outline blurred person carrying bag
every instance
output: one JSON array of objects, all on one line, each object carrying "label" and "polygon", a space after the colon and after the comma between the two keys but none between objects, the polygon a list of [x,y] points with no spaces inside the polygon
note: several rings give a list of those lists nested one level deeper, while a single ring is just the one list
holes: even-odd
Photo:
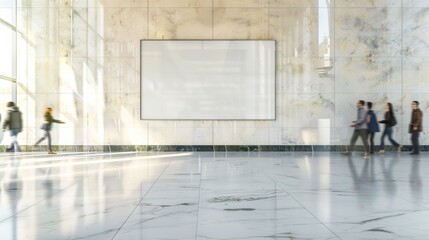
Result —
[{"label": "blurred person carrying bag", "polygon": [[41,129],[45,131],[50,131],[51,129],[51,124],[47,123],[43,123],[40,128]]}]

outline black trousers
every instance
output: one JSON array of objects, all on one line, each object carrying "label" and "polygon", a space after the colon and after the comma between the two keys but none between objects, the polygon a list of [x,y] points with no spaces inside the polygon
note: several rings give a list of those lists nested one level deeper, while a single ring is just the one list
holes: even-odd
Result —
[{"label": "black trousers", "polygon": [[419,153],[419,132],[412,132],[411,135],[411,139],[413,147],[413,152],[418,153]]},{"label": "black trousers", "polygon": [[50,151],[52,150],[51,143],[51,136],[49,131],[45,131],[45,132],[44,136],[37,141],[35,145],[37,145],[43,141],[43,140],[47,138],[48,140],[48,150]]},{"label": "black trousers", "polygon": [[368,137],[370,146],[369,149],[370,153],[374,153],[375,149],[374,144],[374,140],[375,132],[368,132]]},{"label": "black trousers", "polygon": [[368,152],[369,148],[368,147],[368,139],[367,134],[368,136],[368,130],[366,129],[355,129],[354,131],[351,139],[350,142],[349,150],[350,152],[354,150],[354,146],[359,136],[360,136],[364,145],[365,152]]}]

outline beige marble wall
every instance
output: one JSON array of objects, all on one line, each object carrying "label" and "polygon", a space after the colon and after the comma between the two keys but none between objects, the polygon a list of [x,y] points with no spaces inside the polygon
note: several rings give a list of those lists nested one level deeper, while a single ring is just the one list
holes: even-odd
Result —
[{"label": "beige marble wall", "polygon": [[[329,119],[331,123],[330,144],[347,144],[352,131],[348,126],[355,116],[355,104],[358,99],[371,100],[380,119],[383,114],[383,104],[390,100],[396,108],[399,123],[395,135],[399,142],[407,144],[409,136],[406,129],[409,119],[409,101],[421,100],[423,109],[428,108],[429,94],[427,37],[429,12],[429,1],[410,0],[232,0],[19,0],[18,27],[22,34],[19,50],[19,103],[26,115],[26,132],[20,136],[21,142],[31,144],[42,133],[38,128],[42,121],[42,111],[45,106],[53,106],[55,116],[66,121],[67,125],[55,126],[53,137],[56,144],[222,145],[277,145],[318,144],[318,119]],[[276,121],[141,121],[139,112],[140,90],[140,52],[139,43],[141,39],[273,39],[277,40]],[[428,144],[429,140],[423,136],[422,144]],[[327,33],[330,42],[322,42]],[[328,53],[324,44],[330,44]],[[429,121],[425,120],[425,126],[429,127]]]}]

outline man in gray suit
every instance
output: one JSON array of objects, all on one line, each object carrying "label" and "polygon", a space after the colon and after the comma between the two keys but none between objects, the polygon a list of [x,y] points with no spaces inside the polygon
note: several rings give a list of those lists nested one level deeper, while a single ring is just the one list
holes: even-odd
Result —
[{"label": "man in gray suit", "polygon": [[355,128],[351,139],[348,151],[347,151],[342,154],[347,155],[351,155],[358,137],[360,136],[363,142],[364,146],[364,156],[368,156],[368,141],[367,136],[368,132],[367,125],[367,113],[364,107],[365,105],[365,101],[361,100],[359,100],[357,104],[357,120],[352,122],[351,127]]}]

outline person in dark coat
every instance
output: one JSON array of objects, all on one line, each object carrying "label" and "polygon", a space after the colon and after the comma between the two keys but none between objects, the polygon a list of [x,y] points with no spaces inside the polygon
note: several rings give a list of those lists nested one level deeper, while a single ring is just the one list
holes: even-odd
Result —
[{"label": "person in dark coat", "polygon": [[417,101],[413,101],[412,104],[412,110],[411,121],[409,127],[409,133],[411,133],[411,139],[413,147],[413,151],[409,154],[418,154],[420,153],[419,148],[419,133],[423,131],[422,121],[423,115],[422,111],[419,108],[419,102]]},{"label": "person in dark coat", "polygon": [[387,136],[392,145],[393,145],[397,148],[397,152],[401,152],[402,147],[403,146],[398,143],[392,138],[393,129],[392,129],[395,124],[396,126],[396,120],[393,109],[393,105],[390,102],[386,104],[386,111],[384,116],[384,120],[378,122],[385,124],[385,126],[381,139],[380,149],[379,153],[382,154],[385,152],[384,147],[385,146],[384,142],[384,138]]},{"label": "person in dark coat", "polygon": [[367,119],[368,125],[367,123],[368,129],[368,137],[370,145],[370,153],[373,154],[375,150],[374,143],[374,139],[375,133],[380,132],[379,125],[377,119],[377,117],[373,110],[372,111],[373,103],[371,102],[367,102]]},{"label": "person in dark coat", "polygon": [[8,108],[7,115],[3,123],[2,127],[4,132],[8,129],[11,137],[12,137],[12,141],[9,146],[10,147],[6,148],[6,152],[19,152],[21,151],[17,140],[17,137],[20,132],[22,132],[22,115],[18,108],[15,104],[14,102],[8,102],[7,105]]},{"label": "person in dark coat", "polygon": [[44,115],[45,121],[41,128],[41,129],[45,131],[45,133],[43,137],[38,140],[35,144],[35,146],[42,142],[43,140],[47,138],[48,140],[48,154],[56,154],[56,152],[52,151],[51,141],[51,137],[50,132],[52,128],[52,123],[61,123],[61,124],[65,123],[65,122],[53,118],[51,112],[52,114],[52,108],[48,107],[49,108],[46,108]]}]

